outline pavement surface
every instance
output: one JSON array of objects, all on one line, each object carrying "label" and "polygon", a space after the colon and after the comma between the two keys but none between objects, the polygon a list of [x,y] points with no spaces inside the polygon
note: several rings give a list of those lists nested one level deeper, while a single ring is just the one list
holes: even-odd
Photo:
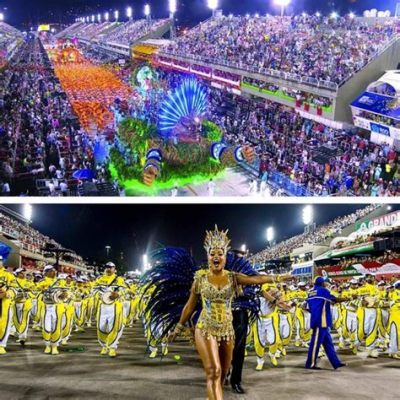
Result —
[{"label": "pavement surface", "polygon": [[[39,333],[32,332],[25,348],[15,343],[14,338],[10,338],[7,355],[0,356],[0,400],[29,399],[73,399],[188,400],[206,399],[204,374],[196,352],[187,342],[179,342],[171,346],[167,357],[150,360],[145,353],[146,347],[141,324],[137,324],[132,328],[126,328],[120,343],[117,357],[99,356],[100,347],[96,339],[95,328],[87,328],[85,333],[75,333],[67,346],[63,346],[59,356],[45,355]],[[367,359],[365,352],[353,357],[347,349],[340,352],[341,358],[350,365],[339,371],[333,371],[325,358],[320,361],[321,371],[308,371],[303,368],[307,349],[292,348],[284,359],[280,359],[278,367],[273,368],[267,360],[263,372],[255,372],[255,353],[250,353],[245,362],[243,386],[247,389],[246,395],[236,395],[231,392],[230,387],[226,387],[224,400],[293,400],[297,399],[314,400],[348,399],[354,400],[385,399],[399,399],[400,361],[393,360],[382,354],[379,359]],[[173,359],[175,355],[181,355],[179,363]]]}]

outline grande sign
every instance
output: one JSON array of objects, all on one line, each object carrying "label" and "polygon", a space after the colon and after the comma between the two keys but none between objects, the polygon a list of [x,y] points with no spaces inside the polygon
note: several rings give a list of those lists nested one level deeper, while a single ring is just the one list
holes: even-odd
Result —
[{"label": "grande sign", "polygon": [[373,228],[377,228],[390,227],[400,223],[400,211],[396,211],[376,218],[359,223],[356,224],[356,231],[365,231]]}]

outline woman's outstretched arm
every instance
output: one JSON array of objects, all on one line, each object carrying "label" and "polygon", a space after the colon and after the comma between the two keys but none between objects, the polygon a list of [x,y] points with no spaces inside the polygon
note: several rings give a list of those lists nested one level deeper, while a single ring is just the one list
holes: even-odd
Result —
[{"label": "woman's outstretched arm", "polygon": [[236,273],[237,283],[240,285],[261,285],[267,283],[272,283],[280,281],[284,281],[293,279],[294,278],[290,275],[285,275],[279,276],[279,280],[277,275],[261,275],[249,276],[244,274],[238,273],[237,275]]}]

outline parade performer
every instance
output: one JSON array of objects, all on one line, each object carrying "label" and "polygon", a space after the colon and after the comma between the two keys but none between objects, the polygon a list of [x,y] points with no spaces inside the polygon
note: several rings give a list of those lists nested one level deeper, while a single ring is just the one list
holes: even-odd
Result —
[{"label": "parade performer", "polygon": [[[360,343],[358,337],[358,319],[357,315],[358,301],[357,299],[358,295],[358,282],[355,278],[350,281],[350,286],[343,290],[342,295],[346,300],[342,305],[342,332],[344,340],[350,343],[350,347],[354,355],[356,355],[358,351],[358,347]],[[344,347],[344,343],[341,345],[339,341],[339,347]]]},{"label": "parade performer", "polygon": [[59,278],[61,285],[67,289],[70,295],[64,302],[64,314],[62,320],[62,339],[61,344],[66,345],[71,336],[74,323],[74,316],[75,310],[74,297],[75,287],[74,282],[71,275],[64,274],[60,274]]},{"label": "parade performer", "polygon": [[84,328],[83,328],[86,321],[87,313],[87,308],[89,292],[85,287],[85,282],[83,278],[80,277],[75,279],[74,300],[74,314],[75,332],[81,333],[85,332]]},{"label": "parade performer", "polygon": [[365,340],[365,345],[368,352],[368,357],[373,358],[377,358],[379,354],[375,348],[377,343],[378,335],[378,313],[379,295],[378,290],[374,284],[374,277],[368,273],[365,277],[365,282],[357,291],[359,298],[359,306],[357,310],[358,328],[358,338],[361,342]]},{"label": "parade performer", "polygon": [[13,301],[15,294],[13,290],[11,289],[14,284],[15,279],[14,275],[6,270],[3,261],[3,256],[0,255],[0,355],[6,353],[6,349],[8,340],[11,330],[12,325],[13,307]]},{"label": "parade performer", "polygon": [[58,355],[59,353],[58,348],[62,339],[62,323],[65,310],[65,306],[64,302],[68,297],[68,293],[62,289],[63,285],[57,278],[57,272],[54,266],[48,265],[43,269],[44,279],[36,285],[42,293],[39,301],[43,303],[41,320],[42,326],[42,334],[45,345],[44,353],[47,354]]},{"label": "parade performer", "polygon": [[389,357],[397,359],[400,359],[400,281],[396,281],[394,285],[394,290],[390,294],[390,308],[389,331],[390,336],[389,349]]},{"label": "parade performer", "polygon": [[[256,273],[245,259],[229,253],[229,240],[226,232],[220,231],[216,226],[214,231],[207,232],[205,243],[208,259],[208,269],[198,269],[190,255],[182,249],[165,249],[158,254],[161,255],[161,264],[155,266],[144,277],[144,282],[150,282],[156,286],[146,308],[150,311],[150,317],[153,323],[164,328],[165,336],[171,328],[175,326],[169,337],[172,342],[180,334],[184,332],[186,323],[195,324],[194,334],[195,343],[204,367],[207,383],[208,400],[223,400],[223,384],[231,364],[234,345],[234,330],[232,322],[232,302],[235,296],[242,292],[242,286],[249,285],[260,285],[273,282],[278,278],[271,275],[258,275],[252,276],[241,273],[247,271],[252,275]],[[201,305],[200,314],[197,319],[196,307],[201,299]]]},{"label": "parade performer", "polygon": [[277,302],[280,297],[279,290],[275,287],[271,287],[268,285],[263,285],[260,298],[260,309],[261,311],[258,319],[255,324],[254,335],[254,342],[257,359],[256,371],[262,371],[265,359],[265,350],[269,348],[268,354],[273,367],[278,365],[276,354],[281,346],[281,342],[279,324],[279,318]]},{"label": "parade performer", "polygon": [[116,267],[114,263],[108,261],[103,275],[96,280],[95,285],[95,289],[97,292],[98,303],[97,314],[97,333],[99,342],[102,348],[100,354],[112,357],[116,357],[119,340],[123,332],[124,325],[123,316],[123,292],[126,286],[123,278],[116,275]]},{"label": "parade performer", "polygon": [[14,282],[13,288],[15,291],[15,299],[13,317],[13,323],[17,340],[22,345],[24,345],[27,339],[32,307],[32,299],[34,295],[32,291],[34,288],[34,284],[25,278],[25,268],[18,268],[15,272],[16,278]]},{"label": "parade performer", "polygon": [[310,317],[310,313],[306,306],[306,302],[308,294],[307,291],[307,287],[305,282],[299,282],[297,286],[298,288],[295,292],[295,297],[291,299],[296,302],[295,319],[295,332],[296,330],[295,345],[297,347],[301,346],[303,347],[307,347],[311,337]]},{"label": "parade performer", "polygon": [[321,346],[323,346],[327,356],[335,370],[346,365],[340,361],[336,353],[330,331],[332,324],[331,303],[343,301],[344,299],[338,298],[332,295],[326,287],[326,280],[322,277],[316,277],[314,288],[308,295],[307,302],[309,306],[311,317],[312,338],[310,343],[306,365],[306,369],[320,369],[317,365],[319,351]]}]

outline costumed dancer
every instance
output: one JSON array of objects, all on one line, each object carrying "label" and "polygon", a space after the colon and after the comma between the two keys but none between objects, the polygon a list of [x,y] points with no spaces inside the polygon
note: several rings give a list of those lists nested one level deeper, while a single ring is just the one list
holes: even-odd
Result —
[{"label": "costumed dancer", "polygon": [[9,336],[11,331],[13,315],[13,301],[15,294],[11,287],[14,285],[15,278],[14,275],[6,270],[3,261],[3,256],[0,255],[0,355],[6,353],[6,349]]},{"label": "costumed dancer", "polygon": [[123,305],[122,300],[125,283],[123,278],[117,276],[115,263],[107,262],[104,274],[96,280],[95,288],[98,292],[97,327],[97,332],[98,340],[101,346],[101,355],[108,355],[115,358],[119,340],[123,332],[124,325],[123,316]]},{"label": "costumed dancer", "polygon": [[[354,355],[357,355],[358,349],[360,343],[358,337],[358,319],[357,315],[358,301],[357,299],[358,295],[358,281],[353,278],[350,282],[350,286],[343,291],[342,295],[346,300],[342,305],[342,332],[344,341],[350,343],[350,347]],[[344,347],[344,343],[342,346],[339,341],[339,347]]]},{"label": "costumed dancer", "polygon": [[83,277],[78,277],[75,279],[74,302],[74,316],[75,332],[81,333],[85,332],[84,327],[86,321],[87,313],[87,306],[89,293],[85,286],[85,281]]},{"label": "costumed dancer", "polygon": [[[195,343],[204,367],[207,384],[208,400],[223,400],[223,386],[227,373],[231,366],[235,335],[233,326],[232,305],[235,296],[241,293],[243,285],[260,285],[275,281],[277,277],[260,275],[250,276],[237,272],[234,268],[252,270],[251,266],[243,259],[228,253],[230,241],[227,236],[227,232],[219,231],[216,226],[214,231],[207,232],[205,243],[208,259],[208,269],[197,270],[192,258],[183,249],[166,249],[160,253],[164,260],[145,275],[144,279],[156,286],[148,303],[148,308],[152,322],[158,327],[163,327],[165,335],[174,325],[174,329],[170,334],[171,342],[185,330],[185,325],[190,321],[195,324]],[[196,321],[196,317],[192,318],[200,301],[201,305],[200,315]],[[182,305],[182,300],[187,303]]]},{"label": "costumed dancer", "polygon": [[293,309],[293,305],[290,301],[290,294],[287,287],[287,283],[282,283],[281,286],[282,290],[281,293],[281,297],[277,303],[278,307],[279,321],[279,330],[280,334],[281,342],[277,356],[278,359],[281,355],[285,357],[287,353],[286,348],[290,343],[291,341],[293,329],[293,317],[295,310]]},{"label": "costumed dancer", "polygon": [[394,283],[394,290],[390,293],[389,297],[390,301],[390,307],[389,330],[390,337],[389,348],[389,357],[396,359],[400,359],[400,280]]},{"label": "costumed dancer", "polygon": [[381,349],[386,350],[389,344],[389,334],[388,330],[389,324],[389,312],[390,308],[389,301],[389,294],[386,289],[386,285],[385,281],[381,281],[377,284],[379,304],[378,305],[378,345]]},{"label": "costumed dancer", "polygon": [[65,346],[68,342],[71,336],[74,323],[75,304],[74,303],[75,300],[74,295],[75,290],[74,282],[71,275],[64,274],[60,274],[59,277],[61,284],[67,290],[70,295],[64,302],[64,314],[62,320],[62,339],[61,344]]}]

